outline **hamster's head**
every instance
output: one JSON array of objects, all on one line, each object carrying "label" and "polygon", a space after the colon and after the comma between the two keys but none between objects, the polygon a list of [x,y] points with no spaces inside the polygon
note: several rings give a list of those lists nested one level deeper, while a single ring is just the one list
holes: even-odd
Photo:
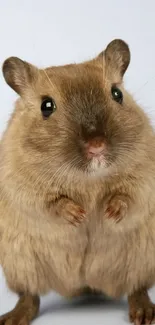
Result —
[{"label": "hamster's head", "polygon": [[16,133],[11,137],[16,139],[16,147],[17,142],[26,158],[27,163],[40,164],[52,174],[61,169],[65,173],[73,173],[77,171],[82,173],[86,176],[104,175],[115,172],[134,163],[138,156],[138,152],[142,152],[144,141],[144,132],[146,128],[146,116],[123,87],[123,76],[129,64],[130,58],[130,53],[128,45],[123,41],[118,39],[111,42],[104,51],[92,60],[79,64],[73,64],[64,66],[52,67],[45,69],[39,69],[32,65],[15,57],[10,58],[5,61],[3,67],[3,72],[6,82],[20,95],[10,126]]}]

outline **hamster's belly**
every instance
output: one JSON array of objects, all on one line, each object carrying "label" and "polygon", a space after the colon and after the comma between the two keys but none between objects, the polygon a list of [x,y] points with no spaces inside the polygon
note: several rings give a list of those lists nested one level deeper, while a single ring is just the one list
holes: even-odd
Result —
[{"label": "hamster's belly", "polygon": [[53,290],[65,296],[74,295],[75,292],[84,286],[84,279],[82,275],[82,267],[88,242],[86,227],[82,225],[78,228],[68,225],[57,225],[53,222],[52,226],[39,228],[32,231],[32,227],[23,232],[19,229],[10,227],[5,234],[4,231],[1,242],[1,249],[2,265],[9,287],[16,292],[23,292],[27,291],[33,294],[44,294],[51,290]]},{"label": "hamster's belly", "polygon": [[18,228],[8,228],[6,233],[3,234],[1,242],[1,252],[2,266],[8,283],[11,289],[17,292],[28,291],[34,294],[42,294],[52,290],[66,296],[73,295],[76,291],[85,286],[89,286],[96,289],[101,290],[107,294],[114,297],[129,293],[140,285],[151,285],[155,283],[155,242],[154,227],[150,224],[139,229],[133,230],[128,233],[114,231],[109,227],[103,223],[96,222],[93,226],[88,229],[83,223],[77,228],[68,225],[58,225],[54,224],[35,228],[33,233],[32,226],[23,232]]},{"label": "hamster's belly", "polygon": [[117,297],[121,296],[125,294],[129,294],[140,287],[145,286],[150,287],[155,284],[155,232],[154,227],[155,223],[153,220],[142,226],[138,229],[133,229],[127,233],[120,231],[114,231],[106,225],[98,224],[99,226],[90,231],[90,239],[85,262],[85,277],[87,285],[96,289],[101,290],[110,296]]}]

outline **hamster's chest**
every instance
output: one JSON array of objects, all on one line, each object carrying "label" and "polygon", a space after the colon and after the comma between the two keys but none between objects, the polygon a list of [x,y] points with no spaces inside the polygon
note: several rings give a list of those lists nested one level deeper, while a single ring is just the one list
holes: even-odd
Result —
[{"label": "hamster's chest", "polygon": [[105,192],[105,188],[103,183],[98,184],[94,182],[90,183],[81,182],[77,182],[74,186],[68,186],[68,188],[64,188],[63,191],[67,197],[71,199],[76,203],[82,207],[84,209],[85,209],[88,215],[93,214],[97,212],[101,203],[101,201],[104,201]]}]

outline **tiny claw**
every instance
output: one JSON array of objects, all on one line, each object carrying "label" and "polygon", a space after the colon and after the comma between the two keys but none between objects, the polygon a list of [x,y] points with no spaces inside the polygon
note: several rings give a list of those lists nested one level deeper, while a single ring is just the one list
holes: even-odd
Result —
[{"label": "tiny claw", "polygon": [[86,211],[84,209],[80,209],[80,213],[84,215],[85,217]]},{"label": "tiny claw", "polygon": [[109,206],[106,210],[106,213],[110,213],[111,209]]},{"label": "tiny claw", "polygon": [[114,217],[115,213],[115,211],[111,209],[110,210],[108,217],[110,219]]},{"label": "tiny claw", "polygon": [[144,314],[144,312],[142,308],[140,308],[137,312],[136,314],[135,325],[142,325]]}]

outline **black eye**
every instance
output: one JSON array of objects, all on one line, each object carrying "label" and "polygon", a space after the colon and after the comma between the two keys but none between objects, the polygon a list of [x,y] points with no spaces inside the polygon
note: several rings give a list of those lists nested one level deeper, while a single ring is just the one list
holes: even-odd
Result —
[{"label": "black eye", "polygon": [[41,105],[41,110],[43,117],[48,118],[56,109],[56,105],[53,99],[48,97],[46,98],[44,98]]},{"label": "black eye", "polygon": [[114,86],[111,88],[111,90],[112,96],[114,100],[121,104],[123,100],[123,95],[120,89]]}]

